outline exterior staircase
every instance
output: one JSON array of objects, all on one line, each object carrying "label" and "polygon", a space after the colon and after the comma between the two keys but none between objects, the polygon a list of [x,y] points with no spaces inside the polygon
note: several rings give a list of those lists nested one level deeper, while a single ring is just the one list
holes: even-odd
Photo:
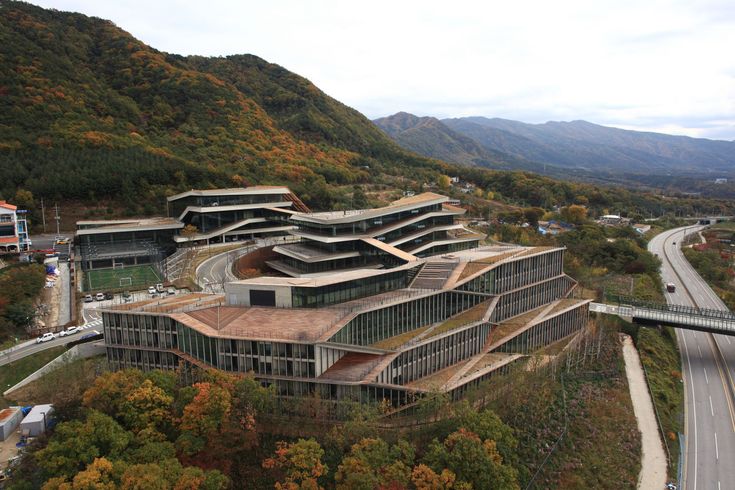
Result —
[{"label": "exterior staircase", "polygon": [[410,288],[421,289],[431,289],[436,290],[441,289],[458,264],[457,262],[436,262],[432,261],[425,264],[421,270],[416,276],[410,286]]}]

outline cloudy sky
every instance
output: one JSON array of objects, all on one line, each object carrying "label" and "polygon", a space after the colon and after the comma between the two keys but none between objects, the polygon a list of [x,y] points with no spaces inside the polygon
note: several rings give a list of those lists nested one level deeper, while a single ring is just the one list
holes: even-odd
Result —
[{"label": "cloudy sky", "polygon": [[37,5],[106,18],[156,49],[180,54],[219,55],[252,53],[306,77],[327,93],[374,119],[401,111],[440,117],[480,116],[509,118],[529,122],[583,119],[605,125],[719,139],[735,140],[735,0],[628,0],[398,1],[283,0],[279,1],[51,0],[30,0]]}]

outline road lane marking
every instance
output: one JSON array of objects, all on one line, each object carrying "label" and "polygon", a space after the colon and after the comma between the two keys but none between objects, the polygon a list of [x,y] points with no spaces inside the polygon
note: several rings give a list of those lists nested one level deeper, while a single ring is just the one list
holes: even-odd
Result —
[{"label": "road lane marking", "polygon": [[716,459],[719,460],[719,456],[718,443],[717,434],[715,431],[714,436],[715,445],[716,455]]},{"label": "road lane marking", "polygon": [[730,392],[730,385],[728,381],[729,377],[729,370],[727,373],[728,377],[727,379],[722,367],[717,351],[718,347],[712,334],[707,334],[707,339],[714,356],[714,359],[720,376],[723,388],[723,391],[729,412],[733,432],[735,432],[735,410],[733,407]]},{"label": "road lane marking", "polygon": [[686,351],[686,341],[684,337],[684,332],[680,329],[676,329],[676,333],[679,346],[681,346],[683,341],[685,348],[684,350],[679,349],[680,353],[680,361],[682,365],[682,380],[685,384],[685,389],[683,393],[684,397],[684,414],[685,418],[684,423],[684,432],[685,438],[684,442],[685,446],[683,453],[681,457],[683,461],[682,468],[682,489],[686,486],[688,466],[689,444],[689,413],[688,392],[687,387],[690,383],[686,383],[686,372],[684,369],[685,360],[684,359],[684,354]]},{"label": "road lane marking", "polygon": [[709,397],[709,401],[711,412],[712,417],[714,417],[714,413],[712,399],[710,395]]},{"label": "road lane marking", "polygon": [[694,393],[694,378],[692,372],[689,353],[685,335],[683,335],[685,350],[687,358],[687,367],[688,367],[690,383],[689,383],[692,395],[692,405],[694,425],[694,465],[693,490],[696,490],[697,480],[697,469],[698,447],[697,434],[696,399]]},{"label": "road lane marking", "polygon": [[697,346],[700,358],[704,357],[702,355],[702,353],[701,348],[699,344],[697,342]]},{"label": "road lane marking", "polygon": [[703,367],[706,383],[707,384],[709,384],[707,372],[706,367]]}]

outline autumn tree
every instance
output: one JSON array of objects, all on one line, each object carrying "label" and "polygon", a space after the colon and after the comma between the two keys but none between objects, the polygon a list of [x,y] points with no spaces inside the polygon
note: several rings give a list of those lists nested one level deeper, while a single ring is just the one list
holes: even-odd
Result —
[{"label": "autumn tree", "polygon": [[117,490],[118,486],[114,480],[113,465],[107,458],[96,458],[93,462],[86,467],[86,469],[76,474],[70,483],[65,477],[55,477],[49,480],[43,485],[42,490]]},{"label": "autumn tree", "polygon": [[431,468],[423,463],[413,468],[411,477],[411,481],[417,490],[440,490],[457,489],[454,485],[456,480],[456,475],[448,469],[444,469],[438,474]]},{"label": "autumn tree", "polygon": [[587,207],[580,205],[574,204],[569,206],[562,208],[560,212],[562,219],[567,222],[574,224],[582,224],[586,220],[587,216]]},{"label": "autumn tree", "polygon": [[180,233],[182,237],[190,238],[198,234],[198,229],[195,225],[191,224],[186,224],[182,229]]},{"label": "autumn tree", "polygon": [[171,423],[171,406],[174,399],[150,380],[146,379],[137,388],[130,392],[121,406],[122,415],[128,429],[136,433],[144,429],[165,432]]},{"label": "autumn tree", "polygon": [[544,216],[545,212],[544,208],[535,207],[531,207],[523,209],[523,215],[526,221],[531,226],[535,228],[538,226],[538,221]]},{"label": "autumn tree", "polygon": [[127,397],[140,386],[145,378],[142,371],[131,369],[117,371],[104,373],[96,379],[93,385],[85,393],[82,400],[84,406],[94,409],[113,417],[118,417],[123,415],[122,410],[123,404],[127,403]]},{"label": "autumn tree", "polygon": [[193,400],[188,404],[184,408],[179,427],[181,434],[177,442],[179,449],[186,454],[192,455],[204,449],[207,441],[215,438],[222,428],[231,408],[231,394],[225,389],[211,383],[197,383],[192,386],[196,391]]},{"label": "autumn tree", "polygon": [[35,209],[35,200],[32,192],[25,189],[19,188],[16,192],[12,202],[15,205],[20,209],[31,210]]},{"label": "autumn tree", "polygon": [[482,441],[478,435],[463,429],[450,434],[442,443],[435,439],[430,445],[423,462],[437,474],[447,469],[456,475],[457,483],[471,484],[472,488],[514,490],[519,488],[517,481],[517,473],[514,468],[502,464],[502,456],[498,453],[495,442],[491,440]]},{"label": "autumn tree", "polygon": [[263,461],[263,468],[279,470],[283,475],[280,481],[275,484],[275,488],[279,490],[291,490],[304,489],[314,490],[323,488],[318,484],[318,479],[328,473],[328,467],[321,462],[325,452],[316,440],[312,438],[307,440],[301,439],[294,443],[278,442],[275,454]]},{"label": "autumn tree", "polygon": [[97,411],[93,410],[88,413],[84,422],[76,420],[60,423],[56,428],[54,435],[46,447],[38,451],[35,455],[39,466],[52,476],[71,478],[97,458],[120,459],[132,440],[131,435],[109,416]]},{"label": "autumn tree", "polygon": [[500,418],[493,410],[489,409],[478,410],[471,406],[469,402],[464,400],[456,405],[455,410],[457,414],[456,420],[458,425],[475,434],[483,441],[491,440],[495,442],[498,450],[503,459],[503,462],[515,466],[517,463],[517,454],[518,442],[511,427],[504,423]]},{"label": "autumn tree", "polygon": [[402,440],[392,447],[381,439],[365,439],[352,446],[350,453],[344,458],[338,468],[335,478],[337,488],[347,490],[367,488],[405,488],[411,480],[411,469],[413,465],[415,456],[414,449],[410,444]]}]

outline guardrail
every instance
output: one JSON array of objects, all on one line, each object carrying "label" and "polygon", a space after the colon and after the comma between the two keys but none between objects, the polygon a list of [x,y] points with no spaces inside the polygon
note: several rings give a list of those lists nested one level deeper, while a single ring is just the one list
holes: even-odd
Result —
[{"label": "guardrail", "polygon": [[651,310],[656,310],[675,313],[696,315],[697,316],[724,319],[735,321],[735,314],[729,310],[722,310],[701,308],[681,305],[650,302],[638,299],[633,297],[606,293],[604,298],[608,301],[622,305],[627,305],[634,306]]}]

